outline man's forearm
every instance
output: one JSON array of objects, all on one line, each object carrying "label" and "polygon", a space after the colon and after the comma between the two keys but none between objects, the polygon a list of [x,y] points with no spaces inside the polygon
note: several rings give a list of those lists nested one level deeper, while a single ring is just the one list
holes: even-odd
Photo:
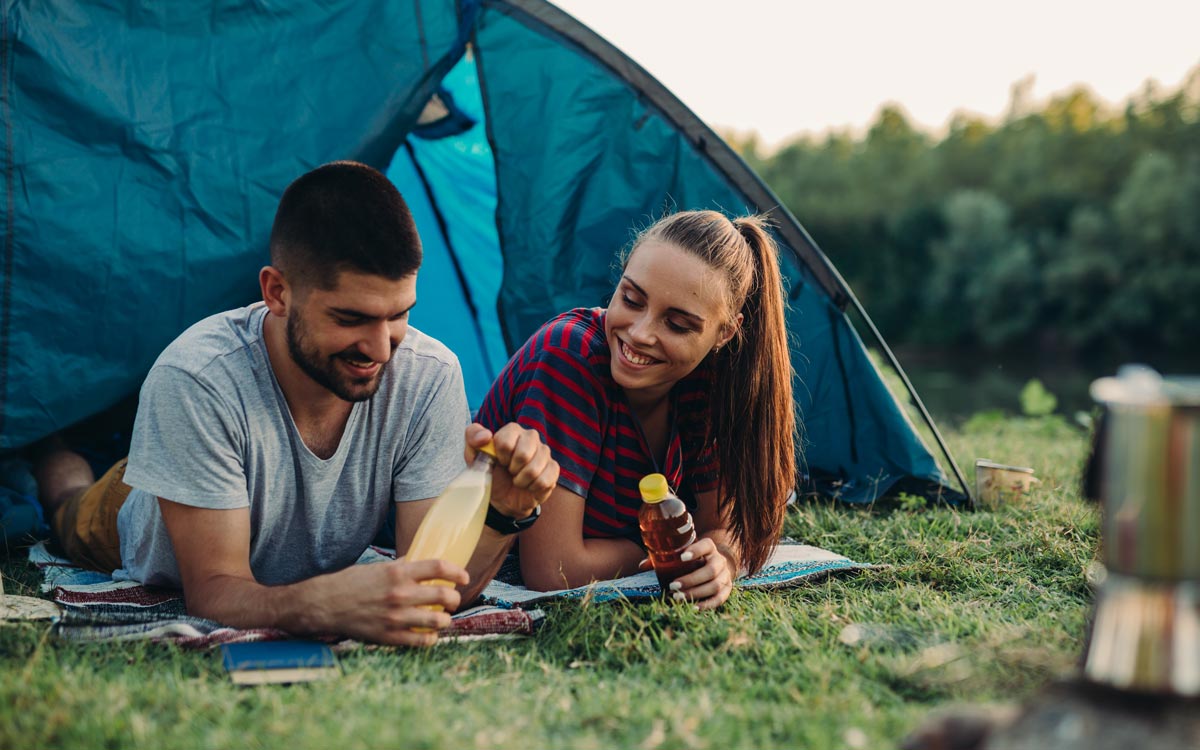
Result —
[{"label": "man's forearm", "polygon": [[458,608],[462,600],[458,592],[444,585],[426,585],[441,581],[465,586],[468,573],[461,567],[438,559],[411,563],[396,561],[354,566],[288,585],[266,586],[239,575],[220,574],[194,579],[183,589],[190,612],[241,628],[273,627],[297,634],[337,634],[355,639],[392,645],[427,646],[436,641],[431,634],[450,625],[449,613]]},{"label": "man's forearm", "polygon": [[249,579],[225,575],[212,577],[202,584],[184,592],[188,614],[240,628],[275,628],[298,634],[310,634],[330,632],[332,627],[328,609],[318,592],[326,586],[328,575],[287,585],[268,586]]},{"label": "man's forearm", "polygon": [[470,584],[459,588],[464,608],[473,604],[487,584],[494,578],[516,538],[516,534],[500,534],[489,527],[485,526],[475,551],[467,566],[470,577]]}]

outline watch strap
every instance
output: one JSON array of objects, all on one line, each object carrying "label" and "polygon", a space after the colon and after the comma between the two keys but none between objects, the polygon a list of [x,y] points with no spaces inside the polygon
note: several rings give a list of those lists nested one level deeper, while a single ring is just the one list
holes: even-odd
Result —
[{"label": "watch strap", "polygon": [[535,507],[530,515],[522,519],[515,519],[500,512],[493,506],[489,504],[485,518],[485,525],[501,534],[511,534],[518,533],[532,526],[540,516],[541,506]]}]

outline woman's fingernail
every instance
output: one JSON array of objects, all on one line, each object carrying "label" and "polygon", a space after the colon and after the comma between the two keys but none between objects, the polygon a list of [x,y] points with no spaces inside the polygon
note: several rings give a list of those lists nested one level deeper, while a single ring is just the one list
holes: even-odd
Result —
[{"label": "woman's fingernail", "polygon": [[682,589],[682,585],[679,581],[674,581],[669,584],[669,589],[673,591],[679,591]]},{"label": "woman's fingernail", "polygon": [[695,557],[691,551],[686,551],[680,555],[680,561],[686,562],[690,561]]},{"label": "woman's fingernail", "polygon": [[686,599],[685,595],[681,592],[676,591],[672,596],[674,600],[679,601],[685,601]]}]

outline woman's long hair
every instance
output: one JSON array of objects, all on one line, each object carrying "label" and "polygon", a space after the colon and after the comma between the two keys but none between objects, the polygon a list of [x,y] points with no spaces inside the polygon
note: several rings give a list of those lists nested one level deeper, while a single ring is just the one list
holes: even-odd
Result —
[{"label": "woman's long hair", "polygon": [[767,561],[781,533],[788,494],[794,490],[796,481],[795,450],[796,419],[792,390],[792,370],[784,316],[785,306],[777,249],[762,217],[752,215],[731,220],[717,211],[684,211],[664,217],[643,231],[633,246],[650,239],[669,243],[696,256],[725,275],[729,283],[729,324],[735,324],[738,311],[744,316],[736,336],[724,347],[712,354],[714,375],[710,412],[706,421],[705,446],[715,442],[719,465],[719,510],[738,545],[741,563],[753,574]]}]

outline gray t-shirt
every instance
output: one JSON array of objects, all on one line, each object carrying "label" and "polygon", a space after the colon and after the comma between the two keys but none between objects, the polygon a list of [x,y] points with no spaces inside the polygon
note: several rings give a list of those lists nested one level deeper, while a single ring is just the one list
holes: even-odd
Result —
[{"label": "gray t-shirt", "polygon": [[390,503],[436,497],[463,467],[463,441],[469,415],[459,361],[445,346],[411,327],[386,368],[379,389],[371,399],[354,404],[336,454],[320,460],[303,442],[270,365],[262,330],[267,308],[262,303],[205,318],[186,331],[161,354],[143,383],[125,480],[133,489],[117,517],[123,565],[113,576],[153,585],[180,587],[178,567],[156,498],[211,509],[250,508],[250,567],[258,582],[269,585],[290,583],[353,565],[382,527]]}]

